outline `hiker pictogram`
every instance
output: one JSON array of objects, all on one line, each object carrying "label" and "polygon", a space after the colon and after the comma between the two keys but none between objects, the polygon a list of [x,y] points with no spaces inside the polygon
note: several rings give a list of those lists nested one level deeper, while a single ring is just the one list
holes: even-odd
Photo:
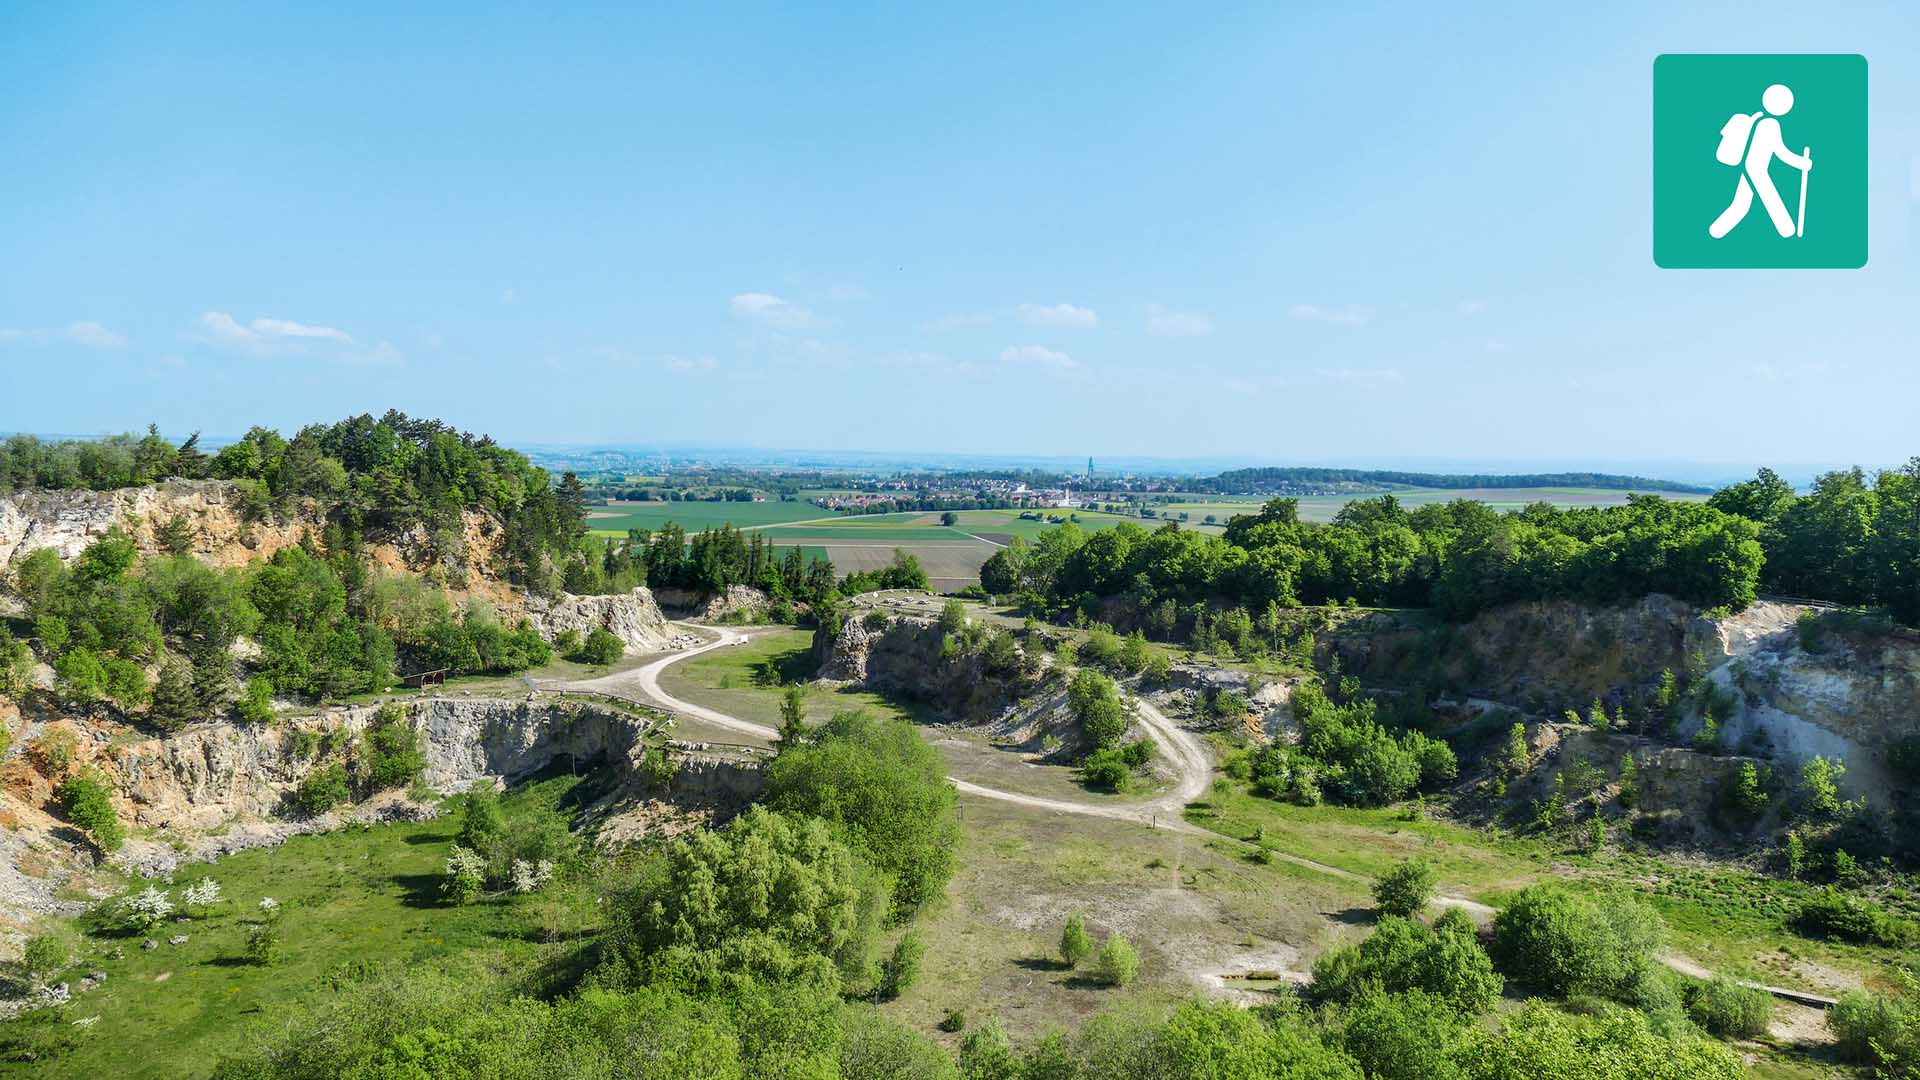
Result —
[{"label": "hiker pictogram", "polygon": [[[1774,83],[1762,93],[1762,111],[1735,114],[1722,126],[1715,158],[1724,165],[1742,167],[1732,201],[1710,225],[1708,234],[1715,239],[1723,238],[1745,219],[1757,195],[1780,238],[1804,237],[1808,179],[1812,166],[1810,146],[1796,154],[1785,144],[1779,119],[1792,111],[1795,94],[1786,84]],[[1775,158],[1800,171],[1797,213],[1790,213],[1772,177],[1770,167]]]}]

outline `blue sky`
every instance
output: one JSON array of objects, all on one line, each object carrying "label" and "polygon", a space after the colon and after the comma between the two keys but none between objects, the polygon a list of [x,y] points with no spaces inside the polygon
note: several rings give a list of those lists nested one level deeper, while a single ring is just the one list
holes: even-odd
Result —
[{"label": "blue sky", "polygon": [[[1273,461],[1893,462],[1920,451],[1920,278],[1915,268],[1920,22],[1904,4],[1492,5],[1454,15],[1433,5],[837,6],[533,12],[480,5],[82,5],[9,5],[0,22],[0,429],[89,433],[145,426],[226,434],[397,407],[515,440],[1241,458]],[[1858,272],[1676,272],[1653,267],[1649,237],[1650,65],[1661,51],[1845,51],[1869,56],[1872,86],[1871,264]]]}]

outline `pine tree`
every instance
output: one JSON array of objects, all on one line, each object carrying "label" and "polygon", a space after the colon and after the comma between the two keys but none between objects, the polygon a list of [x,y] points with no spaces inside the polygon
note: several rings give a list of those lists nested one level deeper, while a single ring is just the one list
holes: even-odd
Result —
[{"label": "pine tree", "polygon": [[787,687],[780,707],[781,719],[777,744],[777,749],[783,751],[799,745],[805,736],[804,713],[804,691],[798,684]]},{"label": "pine tree", "polygon": [[200,714],[200,703],[195,690],[192,665],[177,655],[169,655],[163,663],[157,680],[153,688],[148,718],[151,724],[163,731],[174,731],[184,726]]}]

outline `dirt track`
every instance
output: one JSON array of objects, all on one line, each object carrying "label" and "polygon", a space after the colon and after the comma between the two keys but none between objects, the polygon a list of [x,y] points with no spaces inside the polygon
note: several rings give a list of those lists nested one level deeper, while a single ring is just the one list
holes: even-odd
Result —
[{"label": "dirt track", "polygon": [[[1172,764],[1179,779],[1172,790],[1149,803],[1129,806],[1093,804],[1018,794],[949,777],[960,793],[1050,812],[1136,822],[1150,827],[1213,839],[1229,839],[1185,821],[1182,810],[1206,791],[1213,767],[1203,743],[1145,700],[1136,700],[1137,715],[1149,735]],[[671,696],[659,684],[660,673],[669,666],[697,655],[747,641],[752,632],[704,625],[700,629],[719,635],[714,642],[661,657],[634,669],[597,678],[556,684],[555,688],[599,693],[639,699],[769,743],[777,737],[776,730]],[[1798,1005],[1820,1008],[1833,1004],[1832,998],[1765,984],[1736,980]],[[1274,850],[1273,858],[1347,880],[1364,881],[1363,875],[1299,856]],[[1496,910],[1484,904],[1458,895],[1437,895],[1435,904],[1463,909],[1480,921],[1491,920]],[[1670,969],[1693,978],[1710,979],[1715,973],[1683,957],[1666,953],[1659,958]]]}]

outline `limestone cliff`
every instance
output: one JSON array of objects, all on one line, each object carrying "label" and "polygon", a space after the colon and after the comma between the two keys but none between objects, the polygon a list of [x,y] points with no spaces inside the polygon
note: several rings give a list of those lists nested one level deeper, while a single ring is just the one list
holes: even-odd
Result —
[{"label": "limestone cliff", "polygon": [[536,630],[549,641],[568,631],[583,637],[598,629],[605,629],[621,640],[629,651],[646,651],[659,649],[672,636],[667,621],[647,587],[639,587],[626,594],[588,596],[562,595],[552,600],[531,596],[526,602],[526,615]]},{"label": "limestone cliff", "polygon": [[1040,665],[1026,663],[1024,654],[1015,653],[1020,662],[1005,670],[994,670],[981,650],[950,639],[935,622],[871,613],[845,618],[837,633],[816,630],[813,647],[823,680],[853,684],[925,703],[935,714],[945,719],[977,721],[995,717],[1033,688]]}]

